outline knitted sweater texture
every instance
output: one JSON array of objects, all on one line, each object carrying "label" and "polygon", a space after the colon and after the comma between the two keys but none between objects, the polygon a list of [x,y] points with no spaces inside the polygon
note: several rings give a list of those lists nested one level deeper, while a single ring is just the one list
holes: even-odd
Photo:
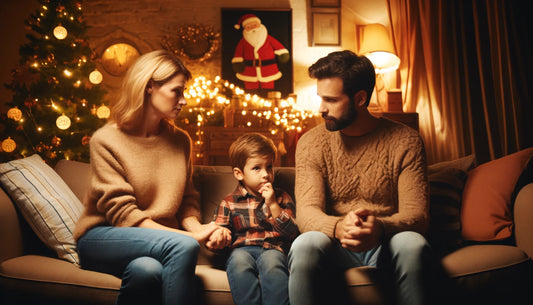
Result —
[{"label": "knitted sweater texture", "polygon": [[91,228],[100,225],[108,225],[120,227],[129,227],[137,225],[146,219],[151,219],[161,224],[174,228],[180,228],[181,220],[189,216],[195,216],[200,219],[199,197],[193,186],[192,180],[191,143],[188,133],[166,124],[160,134],[147,137],[133,136],[119,129],[113,124],[108,124],[96,131],[90,140],[90,165],[91,171],[88,191],[84,201],[85,209],[77,223],[74,234],[76,240]]},{"label": "knitted sweater texture", "polygon": [[428,192],[427,167],[424,146],[419,134],[414,130],[404,125],[381,118],[378,128],[363,136],[353,137],[344,135],[339,131],[331,132],[326,129],[324,124],[319,125],[304,134],[299,141],[296,150],[296,164],[295,197],[297,206],[296,213],[296,221],[301,232],[320,231],[333,238],[335,225],[350,211],[359,208],[367,208],[383,223],[385,237],[389,237],[398,232],[408,230],[424,233],[428,225]]}]

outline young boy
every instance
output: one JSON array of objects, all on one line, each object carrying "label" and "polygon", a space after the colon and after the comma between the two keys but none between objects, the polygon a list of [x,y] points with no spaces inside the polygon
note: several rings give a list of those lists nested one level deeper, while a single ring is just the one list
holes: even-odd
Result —
[{"label": "young boy", "polygon": [[225,197],[215,211],[214,220],[216,224],[226,228],[213,234],[208,244],[214,249],[224,248],[228,240],[232,240],[230,247],[232,251],[225,266],[234,302],[237,305],[264,304],[289,304],[288,291],[288,273],[286,254],[292,242],[299,232],[294,220],[295,206],[292,197],[282,190],[273,188],[273,164],[277,151],[273,141],[258,133],[249,133],[238,138],[230,147],[229,156],[234,175],[239,182],[234,192]]}]

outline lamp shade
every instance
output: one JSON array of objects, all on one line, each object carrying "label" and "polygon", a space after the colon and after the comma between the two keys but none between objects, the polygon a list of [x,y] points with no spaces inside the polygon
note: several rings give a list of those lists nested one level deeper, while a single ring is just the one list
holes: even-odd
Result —
[{"label": "lamp shade", "polygon": [[384,25],[380,24],[369,24],[362,27],[360,40],[359,54],[365,56],[370,59],[376,69],[376,73],[382,73],[395,70],[399,67],[400,61],[399,57],[396,54],[392,42]]}]

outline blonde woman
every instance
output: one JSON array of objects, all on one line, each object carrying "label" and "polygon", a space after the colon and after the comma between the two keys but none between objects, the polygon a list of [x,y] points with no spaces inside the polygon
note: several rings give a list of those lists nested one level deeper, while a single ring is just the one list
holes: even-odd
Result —
[{"label": "blonde woman", "polygon": [[122,278],[122,284],[116,304],[191,304],[193,297],[194,272],[200,243],[205,241],[217,227],[213,224],[203,225],[199,222],[200,212],[197,193],[192,183],[191,141],[187,133],[174,126],[172,122],[186,103],[183,93],[191,74],[179,59],[168,52],[160,50],[142,55],[131,67],[125,77],[120,99],[111,104],[111,121],[95,132],[90,142],[91,164],[90,188],[84,202],[85,210],[78,222],[74,234],[78,244],[78,250],[83,268],[112,274]]}]

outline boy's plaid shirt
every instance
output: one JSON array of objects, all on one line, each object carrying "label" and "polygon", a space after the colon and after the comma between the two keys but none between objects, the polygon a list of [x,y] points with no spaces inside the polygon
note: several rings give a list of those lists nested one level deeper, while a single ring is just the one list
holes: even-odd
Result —
[{"label": "boy's plaid shirt", "polygon": [[290,195],[280,189],[274,189],[277,201],[282,210],[278,217],[274,218],[270,215],[266,206],[264,198],[259,198],[249,193],[240,182],[235,191],[225,197],[215,211],[214,216],[214,220],[216,224],[231,229],[233,241],[231,247],[234,248],[251,245],[260,246],[267,249],[276,249],[286,254],[293,240],[297,237],[299,233],[297,225],[294,221],[295,209],[295,205]]}]

